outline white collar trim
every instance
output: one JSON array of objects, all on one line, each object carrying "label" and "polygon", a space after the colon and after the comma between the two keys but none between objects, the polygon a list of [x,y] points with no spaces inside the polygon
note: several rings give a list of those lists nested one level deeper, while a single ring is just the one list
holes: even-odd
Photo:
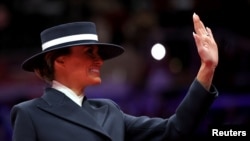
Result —
[{"label": "white collar trim", "polygon": [[71,99],[71,100],[77,104],[81,107],[82,105],[83,97],[85,96],[81,95],[79,96],[69,88],[59,82],[55,80],[53,80],[52,83],[52,88],[53,88],[61,92]]}]

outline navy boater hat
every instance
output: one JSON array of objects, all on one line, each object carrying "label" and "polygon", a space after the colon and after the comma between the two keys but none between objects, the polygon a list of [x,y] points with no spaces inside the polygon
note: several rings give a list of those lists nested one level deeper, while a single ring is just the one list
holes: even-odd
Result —
[{"label": "navy boater hat", "polygon": [[99,53],[100,57],[104,60],[110,59],[120,55],[124,52],[124,48],[118,45],[111,44],[107,43],[99,43],[98,41],[98,37],[95,24],[91,22],[75,22],[71,23],[63,24],[46,29],[42,31],[40,35],[42,44],[42,51],[32,56],[26,60],[22,63],[22,68],[23,70],[33,72],[35,67],[36,66],[42,63],[45,54],[51,51],[52,51],[68,47],[70,47],[78,45],[94,45],[98,46]]}]

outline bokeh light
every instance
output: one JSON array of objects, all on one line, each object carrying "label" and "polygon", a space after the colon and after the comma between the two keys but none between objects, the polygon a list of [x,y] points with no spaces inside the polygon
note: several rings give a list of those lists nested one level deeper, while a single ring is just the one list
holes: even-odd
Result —
[{"label": "bokeh light", "polygon": [[157,60],[161,60],[165,57],[166,53],[166,49],[165,48],[162,44],[158,43],[157,43],[154,45],[153,46],[151,49],[151,54],[153,58]]}]

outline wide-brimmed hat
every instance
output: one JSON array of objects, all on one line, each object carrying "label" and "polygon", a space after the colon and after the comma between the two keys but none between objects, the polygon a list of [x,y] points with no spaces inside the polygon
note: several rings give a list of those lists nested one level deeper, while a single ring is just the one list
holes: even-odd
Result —
[{"label": "wide-brimmed hat", "polygon": [[110,59],[120,55],[124,52],[124,48],[118,45],[107,43],[102,43],[98,42],[98,37],[95,24],[91,22],[71,22],[73,23],[69,23],[63,24],[46,29],[42,31],[40,35],[42,44],[42,51],[36,54],[25,60],[22,64],[22,68],[26,71],[28,71],[33,72],[35,67],[42,63],[45,54],[51,51],[52,51],[68,47],[76,46],[81,45],[94,45],[98,46],[98,49],[100,57],[104,60]]}]

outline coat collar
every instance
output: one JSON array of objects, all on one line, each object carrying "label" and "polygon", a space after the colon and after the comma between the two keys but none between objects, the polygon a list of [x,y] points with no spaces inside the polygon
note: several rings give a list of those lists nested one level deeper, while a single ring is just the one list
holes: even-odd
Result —
[{"label": "coat collar", "polygon": [[80,107],[70,99],[62,93],[52,88],[46,88],[45,91],[44,95],[42,97],[47,104],[41,103],[38,106],[38,107],[54,116],[58,116],[58,117],[63,119],[68,120],[74,123],[94,131],[102,134],[110,138],[108,134],[104,131],[102,126],[103,126],[104,121],[107,117],[108,110],[108,106],[95,107],[90,104],[85,96],[82,107]]}]

